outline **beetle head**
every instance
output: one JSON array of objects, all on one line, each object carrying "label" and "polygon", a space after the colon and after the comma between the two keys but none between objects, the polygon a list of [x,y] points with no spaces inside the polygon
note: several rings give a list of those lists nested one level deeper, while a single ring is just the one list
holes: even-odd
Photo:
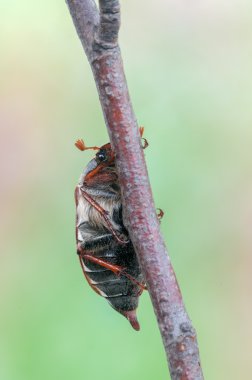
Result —
[{"label": "beetle head", "polygon": [[92,189],[101,190],[115,193],[119,193],[119,187],[117,181],[118,179],[115,166],[115,155],[111,147],[110,142],[100,147],[92,146],[94,147],[86,147],[85,143],[81,140],[79,140],[74,144],[77,148],[83,151],[88,149],[97,150],[97,152],[94,159],[89,162],[83,176],[82,185],[87,188]]},{"label": "beetle head", "polygon": [[[107,191],[107,194],[119,194],[119,189],[118,178],[115,166],[115,155],[110,143],[108,143],[100,147],[95,146],[87,147],[82,139],[76,141],[75,145],[78,149],[82,151],[89,150],[96,150],[97,152],[94,159],[90,161],[80,180],[80,184],[88,189],[94,193],[95,190],[97,193],[102,191],[104,196]],[[143,136],[144,131],[144,127],[140,127],[139,132],[143,142],[142,148],[144,149],[148,146],[148,142]]]}]

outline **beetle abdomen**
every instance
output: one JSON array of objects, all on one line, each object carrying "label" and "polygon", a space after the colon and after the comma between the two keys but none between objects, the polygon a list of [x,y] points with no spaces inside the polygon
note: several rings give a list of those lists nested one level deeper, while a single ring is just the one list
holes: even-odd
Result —
[{"label": "beetle abdomen", "polygon": [[138,284],[134,282],[126,276],[129,275],[141,284],[143,280],[133,247],[130,241],[125,247],[115,243],[111,237],[111,247],[100,248],[92,252],[92,256],[106,261],[106,263],[118,266],[122,268],[122,273],[116,274],[112,271],[101,266],[101,265],[92,262],[84,256],[82,258],[85,274],[88,279],[91,286],[95,288],[101,295],[107,299],[111,306],[120,312],[135,310],[138,304],[139,295],[142,291]]}]

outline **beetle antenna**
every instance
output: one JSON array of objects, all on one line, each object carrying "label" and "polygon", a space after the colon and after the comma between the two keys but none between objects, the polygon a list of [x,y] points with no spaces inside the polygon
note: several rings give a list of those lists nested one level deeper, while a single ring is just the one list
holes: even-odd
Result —
[{"label": "beetle antenna", "polygon": [[87,147],[84,142],[83,139],[78,139],[75,143],[75,145],[78,149],[82,151],[89,150],[98,150],[101,148],[96,146],[91,147]]}]

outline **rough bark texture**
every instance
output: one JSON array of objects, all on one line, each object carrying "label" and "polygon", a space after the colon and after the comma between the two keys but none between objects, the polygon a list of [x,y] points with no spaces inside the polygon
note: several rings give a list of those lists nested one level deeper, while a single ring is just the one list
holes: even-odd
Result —
[{"label": "rough bark texture", "polygon": [[99,11],[93,0],[66,0],[77,31],[89,61],[92,68],[112,146],[116,154],[116,161],[121,188],[124,212],[124,221],[134,245],[149,291],[158,322],[168,360],[171,378],[175,380],[202,380],[203,376],[200,365],[199,355],[196,334],[184,306],[181,294],[160,230],[149,181],[137,123],[130,100],[119,47],[117,41],[120,24],[120,9],[118,0],[99,0]]}]

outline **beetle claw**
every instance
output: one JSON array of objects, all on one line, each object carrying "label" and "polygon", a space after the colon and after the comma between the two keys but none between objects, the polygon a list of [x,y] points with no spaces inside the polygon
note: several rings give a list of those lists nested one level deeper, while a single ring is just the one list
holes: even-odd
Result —
[{"label": "beetle claw", "polygon": [[160,212],[157,213],[157,217],[160,222],[161,220],[162,219],[164,215],[164,211],[162,209],[158,208],[156,209]]},{"label": "beetle claw", "polygon": [[148,141],[147,140],[147,139],[142,137],[142,149],[146,149],[149,145]]}]

